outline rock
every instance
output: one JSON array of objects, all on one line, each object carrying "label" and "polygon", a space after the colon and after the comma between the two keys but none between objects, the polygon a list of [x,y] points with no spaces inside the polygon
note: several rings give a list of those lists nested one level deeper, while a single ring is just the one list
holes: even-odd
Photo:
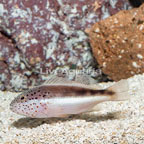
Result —
[{"label": "rock", "polygon": [[57,1],[59,4],[60,8],[58,13],[62,20],[63,19],[71,29],[79,29],[83,30],[87,27],[89,27],[96,22],[107,17],[116,13],[120,10],[130,8],[129,1],[127,0],[114,1],[100,0],[79,0],[75,1],[69,0],[60,0],[62,1],[57,0]]},{"label": "rock", "polygon": [[131,10],[125,11],[125,10],[118,13],[104,20],[94,24],[91,28],[86,30],[90,38],[90,42],[92,47],[92,49],[94,56],[102,69],[103,72],[108,75],[109,78],[116,81],[133,76],[133,75],[143,73],[144,71],[144,12],[144,4],[139,8],[135,8]]},{"label": "rock", "polygon": [[0,35],[0,88],[1,90],[5,90],[6,89],[6,85],[9,85],[11,77],[10,72],[8,68],[13,68],[11,67],[15,68],[17,67],[16,62],[14,56],[16,53],[17,52],[14,45],[11,40],[1,34]]},{"label": "rock", "polygon": [[[66,66],[69,70],[73,64],[78,69],[92,67],[93,63],[93,58],[91,54],[90,48],[87,35],[82,31],[87,27],[89,27],[96,22],[109,16],[116,13],[122,9],[127,9],[131,7],[127,0],[123,0],[114,2],[113,1],[109,2],[106,0],[82,0],[84,1],[78,0],[74,2],[70,0],[54,0],[32,1],[27,1],[23,0],[19,1],[5,0],[1,0],[0,5],[0,31],[2,35],[12,42],[13,48],[7,47],[9,52],[2,55],[7,55],[5,63],[9,72],[10,77],[5,76],[7,81],[11,81],[6,86],[4,83],[4,87],[9,90],[13,89],[17,91],[24,89],[26,89],[30,86],[37,84],[39,84],[44,80],[41,71],[46,72],[46,68],[50,72],[55,70],[60,67],[61,68]],[[2,70],[4,75],[7,75],[4,70]],[[3,49],[7,48],[3,45]],[[2,77],[2,73],[0,73],[0,77]],[[1,40],[3,44],[4,40]]]}]

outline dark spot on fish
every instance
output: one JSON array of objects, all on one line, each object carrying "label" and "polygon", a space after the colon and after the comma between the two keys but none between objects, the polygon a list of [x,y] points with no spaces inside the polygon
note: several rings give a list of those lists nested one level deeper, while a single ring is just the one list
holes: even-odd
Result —
[{"label": "dark spot on fish", "polygon": [[33,96],[33,94],[30,95]]},{"label": "dark spot on fish", "polygon": [[24,96],[20,98],[22,99],[20,100],[24,100]]},{"label": "dark spot on fish", "polygon": [[33,93],[36,94],[36,92]]},{"label": "dark spot on fish", "polygon": [[38,99],[36,96],[35,99]]},{"label": "dark spot on fish", "polygon": [[40,90],[37,91],[40,92]]},{"label": "dark spot on fish", "polygon": [[46,97],[46,95],[43,95],[43,97]]}]

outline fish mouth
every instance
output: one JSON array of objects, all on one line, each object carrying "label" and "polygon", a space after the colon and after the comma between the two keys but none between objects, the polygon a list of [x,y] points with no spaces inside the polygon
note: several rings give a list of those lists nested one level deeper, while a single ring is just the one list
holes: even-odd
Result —
[{"label": "fish mouth", "polygon": [[12,112],[16,112],[16,110],[14,109],[16,106],[16,99],[13,99],[10,104],[10,109]]},{"label": "fish mouth", "polygon": [[10,104],[10,110],[14,112],[14,103],[13,100]]}]

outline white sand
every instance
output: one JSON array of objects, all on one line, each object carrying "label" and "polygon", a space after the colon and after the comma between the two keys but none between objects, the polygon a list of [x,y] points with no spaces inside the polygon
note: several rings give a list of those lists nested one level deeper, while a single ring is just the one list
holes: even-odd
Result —
[{"label": "white sand", "polygon": [[[69,118],[60,119],[56,118],[48,119],[33,119],[20,116],[14,113],[9,110],[9,105],[12,99],[18,95],[16,93],[6,92],[0,92],[0,144],[61,144],[109,144],[113,143],[124,144],[133,144],[135,143],[140,144],[144,144],[144,90],[143,92],[144,86],[144,75],[139,75],[132,78],[128,79],[130,86],[131,100],[122,102],[106,102],[101,104],[102,110],[98,112],[92,113],[88,115],[80,115],[72,116]],[[105,84],[101,84],[104,88],[113,83],[107,83]]]}]

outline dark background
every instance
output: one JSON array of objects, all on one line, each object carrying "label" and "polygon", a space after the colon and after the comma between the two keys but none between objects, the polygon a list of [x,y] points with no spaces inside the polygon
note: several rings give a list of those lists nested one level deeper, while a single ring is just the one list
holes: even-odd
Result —
[{"label": "dark background", "polygon": [[144,0],[129,0],[132,5],[136,7],[140,6],[143,2],[144,4]]}]

